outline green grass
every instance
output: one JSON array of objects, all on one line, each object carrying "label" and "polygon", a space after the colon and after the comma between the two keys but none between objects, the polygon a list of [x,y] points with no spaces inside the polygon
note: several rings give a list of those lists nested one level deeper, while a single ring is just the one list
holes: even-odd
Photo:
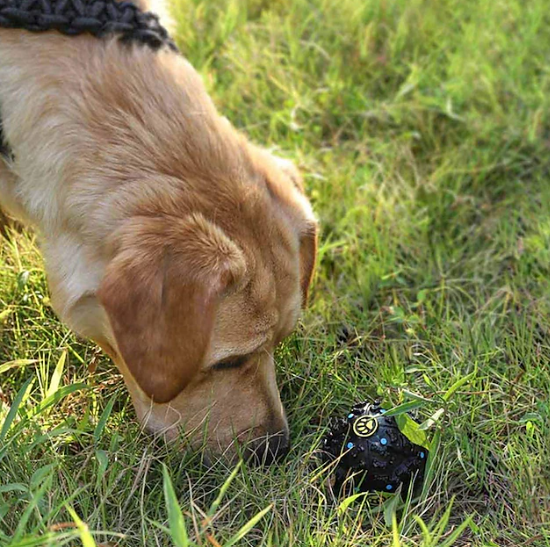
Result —
[{"label": "green grass", "polygon": [[[397,546],[550,546],[550,0],[176,0],[179,47],[201,73],[220,110],[255,140],[294,160],[301,168],[322,228],[319,264],[310,305],[297,332],[278,351],[279,380],[289,417],[293,446],[285,464],[266,469],[219,467],[205,473],[198,457],[154,441],[140,430],[121,378],[106,358],[61,325],[48,305],[46,282],[33,234],[23,233],[0,245],[0,545],[112,545]],[[438,447],[422,496],[405,502],[381,495],[334,501],[327,487],[328,472],[317,468],[316,451],[330,416],[369,396],[383,398],[389,406],[423,398],[418,413],[422,420],[440,416],[427,431]],[[87,372],[90,362],[99,365],[94,375]]]}]

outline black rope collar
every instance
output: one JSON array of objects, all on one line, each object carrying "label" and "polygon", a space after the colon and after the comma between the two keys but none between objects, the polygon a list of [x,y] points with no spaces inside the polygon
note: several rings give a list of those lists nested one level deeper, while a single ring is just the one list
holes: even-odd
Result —
[{"label": "black rope collar", "polygon": [[[127,44],[139,44],[147,46],[156,51],[165,47],[177,53],[178,49],[166,30],[160,23],[157,15],[142,11],[130,1],[100,0],[0,0],[0,27],[26,30],[34,32],[41,32],[53,30],[72,36],[87,33],[99,38],[116,35],[120,35],[120,41]],[[0,115],[0,156],[10,157],[11,153],[2,133],[2,121]]]},{"label": "black rope collar", "polygon": [[121,42],[142,44],[156,50],[165,46],[176,52],[177,48],[155,14],[141,11],[136,5],[128,1],[118,2],[114,0],[0,0],[0,27],[22,29],[35,32],[55,30],[67,35],[76,35],[87,33],[100,37],[119,34]]}]

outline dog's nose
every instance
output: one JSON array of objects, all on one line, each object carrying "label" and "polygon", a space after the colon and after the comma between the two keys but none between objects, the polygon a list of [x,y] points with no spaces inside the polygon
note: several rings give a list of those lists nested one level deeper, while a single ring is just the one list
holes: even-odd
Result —
[{"label": "dog's nose", "polygon": [[255,465],[264,466],[270,465],[284,458],[288,452],[290,447],[289,436],[288,431],[281,431],[256,440],[248,445],[246,455],[248,460]]}]

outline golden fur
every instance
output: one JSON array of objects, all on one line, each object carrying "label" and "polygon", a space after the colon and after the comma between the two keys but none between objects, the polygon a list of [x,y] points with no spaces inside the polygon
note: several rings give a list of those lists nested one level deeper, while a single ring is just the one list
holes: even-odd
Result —
[{"label": "golden fur", "polygon": [[310,282],[315,260],[316,224],[294,166],[251,144],[217,113],[196,72],[183,57],[84,36],[67,38],[54,32],[34,35],[23,31],[0,29],[0,107],[6,136],[15,156],[12,163],[0,160],[0,204],[9,213],[38,228],[55,310],[76,332],[97,342],[113,359],[123,374],[139,417],[150,429],[174,435],[180,425],[205,437],[215,451],[223,451],[236,439],[253,439],[288,430],[276,383],[272,350],[293,329]]}]

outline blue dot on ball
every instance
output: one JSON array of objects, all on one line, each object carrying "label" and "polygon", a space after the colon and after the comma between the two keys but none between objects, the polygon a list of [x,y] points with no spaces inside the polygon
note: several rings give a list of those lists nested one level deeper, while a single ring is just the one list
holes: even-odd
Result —
[{"label": "blue dot on ball", "polygon": [[350,442],[346,445],[348,449],[350,449],[354,447],[354,444],[351,442]]},{"label": "blue dot on ball", "polygon": [[420,458],[423,459],[425,458],[425,453],[423,452],[420,453]]},{"label": "blue dot on ball", "polygon": [[348,419],[350,419],[354,417],[354,415],[355,414],[351,413],[348,415]]},{"label": "blue dot on ball", "polygon": [[386,487],[386,491],[387,490],[389,491],[393,489],[393,486],[390,484],[389,483]]},{"label": "blue dot on ball", "polygon": [[388,441],[387,440],[386,438],[382,438],[381,437],[380,442],[382,445],[386,445]]}]

